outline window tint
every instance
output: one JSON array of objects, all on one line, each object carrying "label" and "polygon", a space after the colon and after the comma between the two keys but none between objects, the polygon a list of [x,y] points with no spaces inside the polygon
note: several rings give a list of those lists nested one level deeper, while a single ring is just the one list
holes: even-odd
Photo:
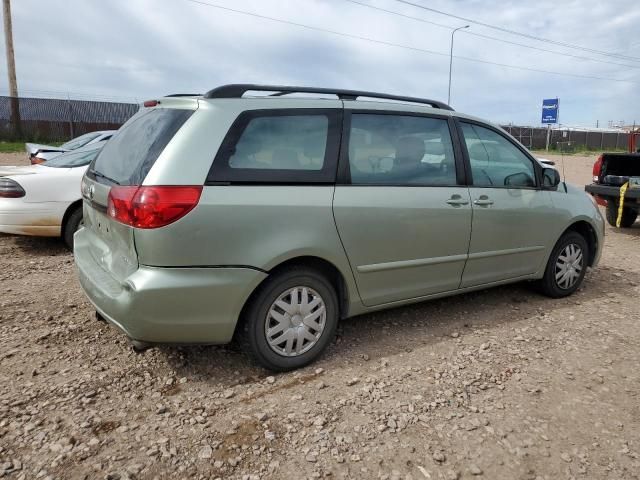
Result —
[{"label": "window tint", "polygon": [[260,117],[251,119],[236,144],[234,153],[229,157],[229,166],[234,169],[306,170],[321,170],[324,163],[329,121],[326,116],[312,115],[299,116],[286,116]]},{"label": "window tint", "polygon": [[381,114],[353,114],[351,118],[351,129],[349,141],[349,164],[352,184],[379,184],[456,185],[455,159],[447,120],[415,116],[408,116]]},{"label": "window tint", "polygon": [[469,156],[473,179],[473,184],[477,186],[512,187],[536,187],[534,166],[531,160],[511,142],[501,135],[489,129],[480,126],[462,122],[462,128]]},{"label": "window tint", "polygon": [[105,178],[120,185],[136,185],[141,184],[154,163],[171,139],[193,112],[190,110],[155,108],[141,111],[133,117],[107,142],[90,169],[92,173],[97,173],[99,178]]}]

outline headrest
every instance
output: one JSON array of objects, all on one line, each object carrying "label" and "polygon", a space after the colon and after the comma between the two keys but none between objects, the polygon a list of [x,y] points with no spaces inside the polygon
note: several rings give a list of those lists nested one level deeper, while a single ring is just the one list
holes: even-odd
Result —
[{"label": "headrest", "polygon": [[440,141],[428,141],[424,143],[425,153],[431,155],[444,155],[445,151],[443,143]]},{"label": "headrest", "polygon": [[405,136],[398,139],[396,143],[396,158],[419,160],[421,160],[425,153],[425,142],[420,138],[412,136]]}]

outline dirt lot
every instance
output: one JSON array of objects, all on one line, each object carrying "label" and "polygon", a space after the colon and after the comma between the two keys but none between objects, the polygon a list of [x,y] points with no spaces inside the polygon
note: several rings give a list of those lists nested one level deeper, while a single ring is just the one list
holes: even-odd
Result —
[{"label": "dirt lot", "polygon": [[[587,275],[583,288],[571,298],[553,301],[533,293],[526,285],[514,285],[355,318],[342,322],[337,340],[323,359],[301,371],[273,376],[253,365],[233,347],[159,348],[136,355],[119,332],[96,320],[76,281],[72,257],[58,240],[0,236],[0,477],[11,479],[317,478],[388,479],[637,479],[640,475],[640,222],[628,230],[609,229],[601,265]],[[567,178],[578,184],[589,182],[592,158],[570,157],[565,166]],[[24,163],[23,153],[0,158],[3,164]]]}]

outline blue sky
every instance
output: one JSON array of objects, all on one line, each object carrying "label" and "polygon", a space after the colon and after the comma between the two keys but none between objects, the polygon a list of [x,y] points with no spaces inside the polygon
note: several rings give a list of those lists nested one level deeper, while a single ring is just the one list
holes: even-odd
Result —
[{"label": "blue sky", "polygon": [[[175,92],[202,92],[224,83],[272,83],[351,88],[447,100],[450,30],[427,23],[392,15],[343,0],[202,0],[209,3],[336,31],[444,54],[436,55],[329,34],[209,7],[184,0],[12,0],[14,37],[19,88],[24,96],[40,95],[136,101]],[[599,50],[636,57],[638,61],[607,57],[539,42],[475,25],[456,34],[454,55],[528,68],[623,80],[615,81],[567,77],[484,64],[454,57],[451,105],[456,109],[501,123],[539,125],[542,98],[560,97],[560,122],[573,125],[606,125],[608,121],[640,122],[640,44],[637,33],[640,22],[640,4],[633,0],[504,1],[486,0],[413,1],[464,17],[539,36]],[[357,0],[367,4],[455,28],[466,22],[388,0]],[[551,50],[627,65],[614,65],[533,50],[475,36],[471,32]],[[6,66],[2,61],[0,92],[7,93]]]}]

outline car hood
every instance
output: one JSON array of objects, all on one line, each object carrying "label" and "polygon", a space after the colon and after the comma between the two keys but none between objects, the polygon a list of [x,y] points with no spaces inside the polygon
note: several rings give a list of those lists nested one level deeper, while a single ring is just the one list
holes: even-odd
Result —
[{"label": "car hood", "polygon": [[49,145],[38,144],[32,143],[26,143],[25,146],[26,150],[29,155],[33,155],[39,152],[64,152],[69,150],[62,148]]},{"label": "car hood", "polygon": [[46,167],[43,167],[39,165],[30,165],[28,166],[0,166],[0,177],[10,176],[25,175],[29,175],[33,174],[42,173]]}]

